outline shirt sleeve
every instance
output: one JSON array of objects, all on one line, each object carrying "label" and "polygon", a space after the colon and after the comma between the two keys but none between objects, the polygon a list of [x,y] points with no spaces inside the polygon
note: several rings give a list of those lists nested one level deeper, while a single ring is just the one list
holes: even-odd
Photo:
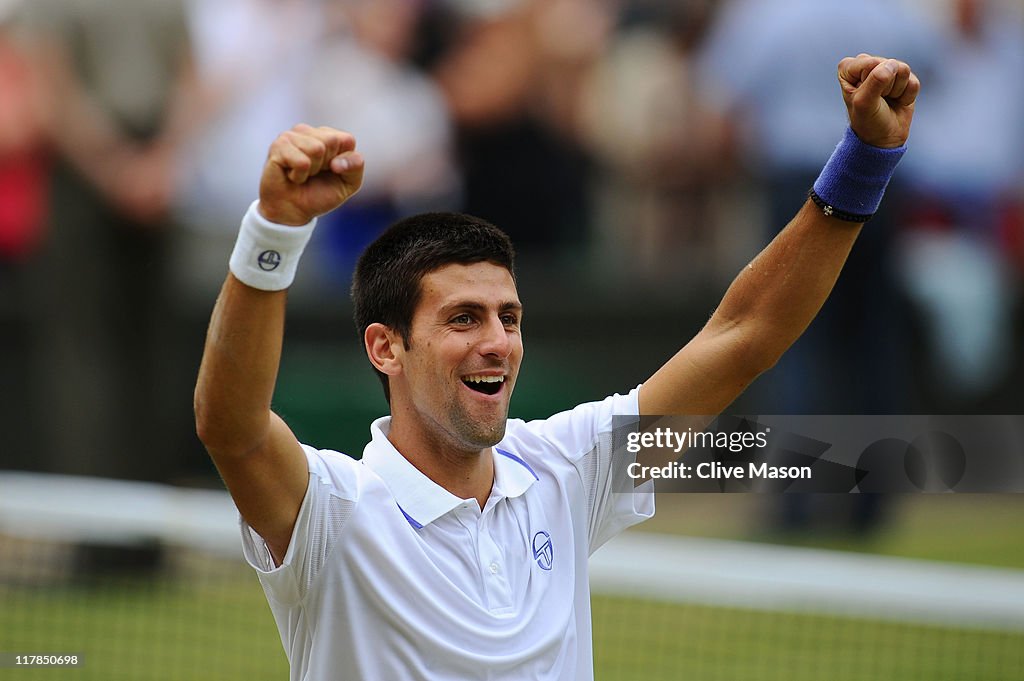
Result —
[{"label": "shirt sleeve", "polygon": [[256,571],[268,597],[279,603],[291,605],[303,600],[320,573],[356,505],[358,463],[338,452],[322,451],[303,445],[310,471],[309,483],[292,532],[287,551],[281,564],[277,566],[264,539],[242,519],[241,524],[243,554],[248,564]]},{"label": "shirt sleeve", "polygon": [[546,420],[528,423],[527,427],[545,440],[566,458],[578,475],[586,497],[589,546],[591,554],[607,541],[625,529],[654,516],[654,489],[652,480],[634,488],[634,481],[625,474],[632,457],[624,447],[626,432],[639,421],[639,386],[625,395],[616,394],[601,401],[582,404],[571,410],[557,414]]}]

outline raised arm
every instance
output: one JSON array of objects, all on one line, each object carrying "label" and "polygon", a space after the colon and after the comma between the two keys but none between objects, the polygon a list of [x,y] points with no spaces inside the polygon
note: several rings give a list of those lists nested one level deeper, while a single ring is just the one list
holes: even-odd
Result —
[{"label": "raised arm", "polygon": [[222,476],[242,516],[263,537],[278,563],[283,559],[308,482],[306,457],[291,430],[270,408],[281,352],[289,269],[291,273],[315,218],[339,206],[360,188],[364,164],[351,135],[336,130],[300,125],[278,137],[271,147],[261,178],[259,201],[246,216],[226,280],[213,311],[195,393],[196,430]]},{"label": "raised arm", "polygon": [[832,289],[864,222],[855,216],[872,212],[899,155],[878,150],[900,148],[907,140],[920,83],[906,63],[862,54],[839,63],[838,74],[855,138],[847,143],[843,158],[839,149],[815,186],[828,196],[819,198],[820,207],[810,199],[780,234],[737,276],[706,326],[642,386],[639,397],[641,414],[716,415],[726,408],[760,373],[772,367],[812,321]]}]

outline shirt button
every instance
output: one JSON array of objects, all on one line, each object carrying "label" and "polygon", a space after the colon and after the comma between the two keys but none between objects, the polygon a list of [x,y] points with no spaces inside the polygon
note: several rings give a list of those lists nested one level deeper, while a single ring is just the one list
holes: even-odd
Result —
[{"label": "shirt button", "polygon": [[495,563],[491,563],[489,566],[489,571],[490,569],[491,574],[497,574],[499,570],[499,566]]}]

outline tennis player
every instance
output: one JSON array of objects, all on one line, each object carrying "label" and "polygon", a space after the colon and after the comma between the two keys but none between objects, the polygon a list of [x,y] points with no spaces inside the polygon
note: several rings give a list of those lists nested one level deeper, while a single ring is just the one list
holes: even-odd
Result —
[{"label": "tennis player", "polygon": [[876,208],[905,147],[920,83],[905,63],[863,54],[840,62],[838,73],[851,124],[796,218],[738,275],[707,325],[658,371],[636,389],[531,423],[506,418],[523,354],[522,307],[516,288],[512,247],[505,235],[480,219],[456,214],[425,214],[397,222],[369,247],[357,265],[353,288],[356,320],[369,362],[382,379],[391,414],[374,422],[361,461],[301,444],[270,407],[282,346],[286,292],[317,217],[345,203],[360,187],[364,163],[351,134],[299,125],[272,143],[257,200],[244,218],[227,277],[213,313],[195,396],[197,429],[241,513],[244,551],[266,591],[291,667],[291,679],[445,680],[466,679],[576,680],[593,678],[587,560],[590,553],[617,532],[654,514],[653,497],[644,487],[634,494],[613,493],[611,470],[612,415],[718,414],[797,339],[827,298],[859,232]]}]

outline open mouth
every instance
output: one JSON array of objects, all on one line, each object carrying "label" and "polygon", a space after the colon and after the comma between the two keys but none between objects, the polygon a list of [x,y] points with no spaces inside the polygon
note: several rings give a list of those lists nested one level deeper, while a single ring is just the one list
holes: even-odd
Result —
[{"label": "open mouth", "polygon": [[505,376],[467,376],[462,378],[463,383],[472,390],[487,395],[495,395],[503,388]]}]

